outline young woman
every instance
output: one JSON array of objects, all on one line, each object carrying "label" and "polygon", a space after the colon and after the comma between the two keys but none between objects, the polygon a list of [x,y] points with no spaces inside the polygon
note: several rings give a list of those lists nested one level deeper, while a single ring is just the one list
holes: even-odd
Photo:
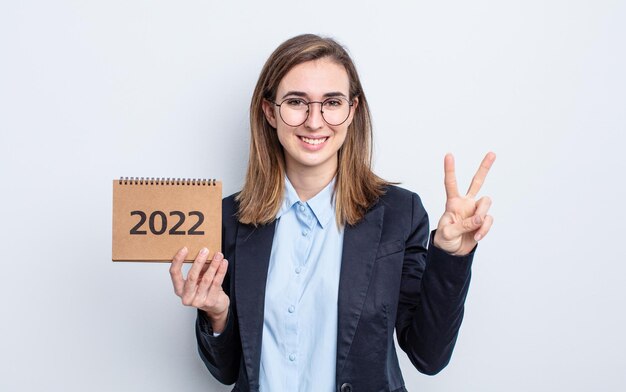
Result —
[{"label": "young woman", "polygon": [[487,213],[491,203],[489,197],[474,200],[496,155],[488,153],[464,197],[458,193],[452,155],[445,156],[446,210],[429,239],[428,217],[417,195],[380,179],[370,170],[372,132],[369,108],[353,62],[343,48],[333,40],[313,35],[300,35],[285,42],[274,51],[263,68],[250,103],[251,143],[246,181],[241,192],[223,200],[223,251],[207,261],[207,248],[200,251],[185,280],[180,269],[188,250],[182,248],[173,260],[170,271],[175,291],[185,305],[198,308],[196,332],[200,355],[211,373],[224,384],[236,383],[235,391],[405,391],[404,383],[398,363],[393,337],[395,328],[398,343],[419,371],[433,375],[448,364],[458,332],[470,278],[470,269],[476,243],[488,233],[493,220]]}]

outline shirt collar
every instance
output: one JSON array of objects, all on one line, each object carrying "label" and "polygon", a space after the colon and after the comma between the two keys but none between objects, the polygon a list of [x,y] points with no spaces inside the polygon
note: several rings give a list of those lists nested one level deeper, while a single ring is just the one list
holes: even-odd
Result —
[{"label": "shirt collar", "polygon": [[283,202],[277,214],[276,218],[278,219],[284,214],[291,209],[294,204],[300,202],[300,200],[295,189],[286,176],[285,177],[285,186],[284,197]]},{"label": "shirt collar", "polygon": [[301,202],[294,187],[285,175],[285,189],[283,202],[276,216],[277,220],[279,218],[293,207],[296,203],[301,203],[309,206],[321,227],[323,228],[328,225],[329,221],[335,217],[335,203],[334,192],[335,178],[332,179],[329,184],[316,195],[305,203]]}]

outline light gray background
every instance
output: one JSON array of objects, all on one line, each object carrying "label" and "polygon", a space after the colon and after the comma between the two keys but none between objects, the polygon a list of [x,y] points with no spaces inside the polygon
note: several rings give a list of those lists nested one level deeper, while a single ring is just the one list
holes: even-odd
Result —
[{"label": "light gray background", "polygon": [[412,391],[626,391],[624,192],[626,112],[625,1],[448,1],[407,3],[341,2],[93,1],[3,1],[0,7],[0,159],[1,181],[2,327],[0,337],[0,391],[229,391],[212,379],[197,355],[193,332],[194,310],[183,307],[172,291],[167,264],[115,264],[111,262],[111,179],[121,176],[216,177],[223,179],[227,195],[242,185],[249,141],[247,110],[253,87],[264,60],[280,42],[298,33],[311,32],[334,36],[347,45],[357,64],[375,119],[375,170],[381,175],[421,194],[434,226],[444,207],[443,156],[448,150],[456,154],[459,181],[465,188],[484,154],[491,149],[499,155],[482,193],[492,197],[495,226],[477,252],[464,322],[451,364],[435,378],[418,374],[400,352],[407,387]]}]

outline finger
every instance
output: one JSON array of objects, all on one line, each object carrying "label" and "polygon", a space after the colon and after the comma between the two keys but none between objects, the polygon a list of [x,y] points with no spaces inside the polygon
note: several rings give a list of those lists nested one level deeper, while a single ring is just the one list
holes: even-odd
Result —
[{"label": "finger", "polygon": [[454,198],[459,196],[458,189],[455,172],[455,166],[453,154],[449,153],[444,157],[444,182],[447,198],[448,199]]},{"label": "finger", "polygon": [[202,269],[206,262],[208,254],[208,249],[203,247],[195,259],[191,268],[188,273],[183,290],[183,304],[189,306],[193,300],[196,292],[199,278]]},{"label": "finger", "polygon": [[220,264],[215,276],[213,280],[213,286],[216,287],[222,288],[222,286],[226,273],[228,269],[228,261],[225,259],[223,259]]},{"label": "finger", "polygon": [[202,278],[198,287],[197,293],[198,299],[204,302],[209,293],[216,275],[217,271],[220,266],[223,256],[220,252],[216,252],[208,268],[204,274]]},{"label": "finger", "polygon": [[177,252],[172,261],[170,268],[170,273],[172,281],[176,295],[180,297],[182,293],[185,282],[182,275],[182,266],[185,258],[188,252],[188,248],[184,247]]},{"label": "finger", "polygon": [[447,226],[445,229],[445,238],[452,238],[460,236],[467,233],[475,231],[480,228],[484,221],[479,215],[474,215],[463,220]]},{"label": "finger", "polygon": [[474,237],[475,241],[479,241],[485,237],[489,231],[493,223],[493,218],[491,215],[487,215],[484,220],[483,224],[477,232]]},{"label": "finger", "polygon": [[217,269],[212,281],[209,282],[210,286],[202,303],[201,302],[201,306],[208,306],[210,307],[218,305],[219,296],[223,295],[223,291],[222,284],[227,270],[228,264],[227,260],[222,258],[219,260],[214,260],[212,263],[218,265],[218,269]]},{"label": "finger", "polygon": [[477,215],[484,219],[488,212],[488,211],[492,204],[492,202],[490,198],[486,196],[484,196],[479,199],[476,203],[476,209],[474,215]]},{"label": "finger", "polygon": [[496,158],[495,152],[488,152],[482,161],[468,189],[467,196],[474,198],[481,188],[485,181],[488,172]]}]

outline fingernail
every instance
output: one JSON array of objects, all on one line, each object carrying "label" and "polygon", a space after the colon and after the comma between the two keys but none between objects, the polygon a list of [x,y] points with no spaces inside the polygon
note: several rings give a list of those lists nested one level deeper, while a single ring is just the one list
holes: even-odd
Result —
[{"label": "fingernail", "polygon": [[180,249],[180,253],[182,254],[183,253],[187,253],[188,250],[187,247],[184,247]]},{"label": "fingernail", "polygon": [[208,249],[206,248],[202,248],[200,252],[200,255],[204,256],[208,253]]},{"label": "fingernail", "polygon": [[475,222],[473,223],[477,225],[481,224],[482,219],[481,218],[480,216],[476,215],[473,220]]},{"label": "fingernail", "polygon": [[214,260],[218,261],[223,259],[224,257],[224,256],[221,252],[217,252],[214,257]]},{"label": "fingernail", "polygon": [[479,233],[477,233],[474,238],[475,238],[475,242],[476,240],[477,242],[481,240],[479,239],[482,239],[482,235]]}]

